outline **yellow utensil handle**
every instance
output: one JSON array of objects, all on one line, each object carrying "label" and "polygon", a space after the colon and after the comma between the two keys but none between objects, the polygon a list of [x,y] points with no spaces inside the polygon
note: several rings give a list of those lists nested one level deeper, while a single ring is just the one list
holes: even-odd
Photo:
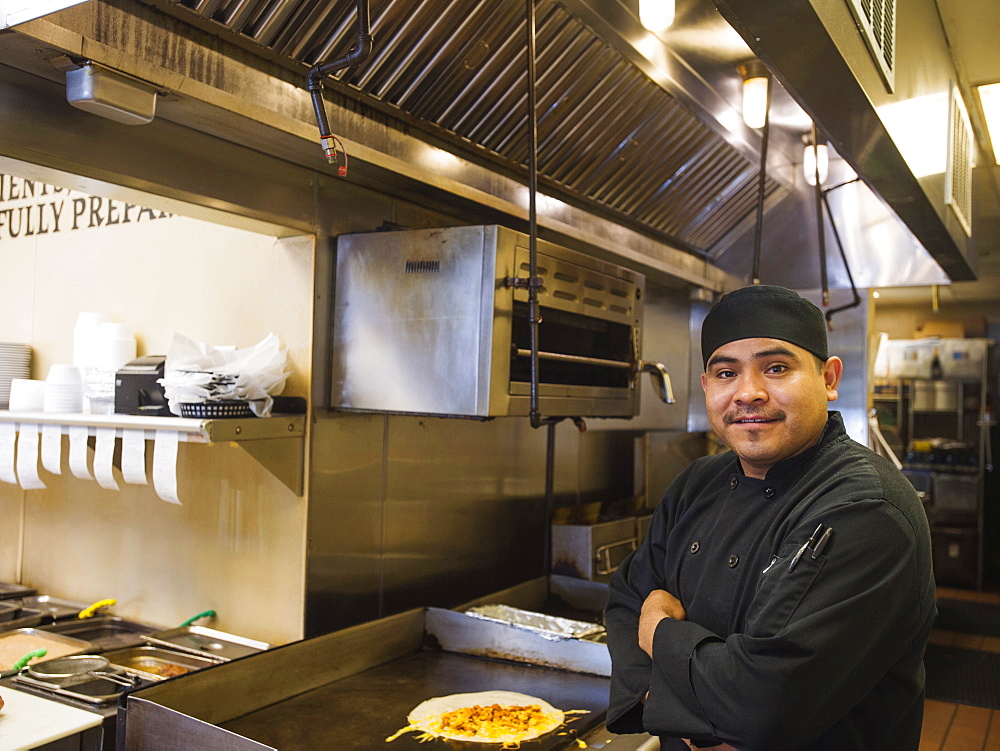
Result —
[{"label": "yellow utensil handle", "polygon": [[91,617],[95,614],[98,609],[108,606],[113,606],[118,601],[115,599],[105,599],[96,602],[81,611],[78,615],[79,620]]}]

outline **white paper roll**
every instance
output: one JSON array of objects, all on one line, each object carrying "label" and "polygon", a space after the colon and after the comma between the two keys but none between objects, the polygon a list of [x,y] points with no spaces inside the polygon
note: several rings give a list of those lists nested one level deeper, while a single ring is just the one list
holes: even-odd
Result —
[{"label": "white paper roll", "polygon": [[52,474],[61,475],[61,460],[62,430],[60,425],[54,424],[43,424],[42,429],[41,454],[43,467]]},{"label": "white paper roll", "polygon": [[120,490],[113,474],[113,459],[115,446],[116,432],[115,428],[96,428],[96,441],[94,457],[94,472],[96,480],[103,489]]},{"label": "white paper roll", "polygon": [[162,500],[177,504],[181,504],[177,492],[177,474],[176,470],[178,437],[177,431],[157,430],[155,436],[153,463],[153,475],[154,487],[158,495]]},{"label": "white paper roll", "polygon": [[69,464],[73,476],[80,479],[92,479],[88,466],[88,427],[74,425],[69,427],[70,448],[69,453]]},{"label": "white paper roll", "polygon": [[122,451],[121,466],[123,478],[126,483],[144,485],[148,484],[146,473],[145,450],[145,430],[123,430],[122,437]]},{"label": "white paper roll", "polygon": [[0,481],[15,484],[17,483],[17,478],[15,472],[15,457],[16,425],[13,423],[0,423]]},{"label": "white paper roll", "polygon": [[39,446],[39,432],[37,424],[22,423],[19,427],[16,464],[18,479],[21,486],[24,490],[42,489],[46,487],[39,477],[38,468]]}]

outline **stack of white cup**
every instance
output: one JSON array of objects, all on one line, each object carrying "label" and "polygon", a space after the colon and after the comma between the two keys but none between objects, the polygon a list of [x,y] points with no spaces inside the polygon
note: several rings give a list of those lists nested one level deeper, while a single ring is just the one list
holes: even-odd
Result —
[{"label": "stack of white cup", "polygon": [[73,413],[83,412],[83,384],[80,370],[76,366],[63,364],[54,364],[50,368],[44,387],[43,408],[44,412]]},{"label": "stack of white cup", "polygon": [[84,371],[84,392],[91,414],[113,414],[114,408],[115,376],[120,367],[136,357],[136,340],[127,327],[123,324],[108,321],[103,313],[86,312],[80,314],[74,332],[74,363]]},{"label": "stack of white cup", "polygon": [[25,378],[15,378],[11,380],[9,406],[10,411],[43,411],[46,381],[36,380]]}]

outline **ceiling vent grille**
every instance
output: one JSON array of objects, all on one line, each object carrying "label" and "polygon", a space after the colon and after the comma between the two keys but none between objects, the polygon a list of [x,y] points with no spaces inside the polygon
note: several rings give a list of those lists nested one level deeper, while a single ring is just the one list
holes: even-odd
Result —
[{"label": "ceiling vent grille", "polygon": [[896,0],[848,0],[848,4],[859,25],[864,39],[889,91],[894,91],[895,34],[896,22]]},{"label": "ceiling vent grille", "polygon": [[972,203],[972,166],[973,132],[967,110],[957,86],[953,85],[951,91],[949,114],[948,154],[945,185],[945,203],[951,207],[967,235],[971,235]]}]

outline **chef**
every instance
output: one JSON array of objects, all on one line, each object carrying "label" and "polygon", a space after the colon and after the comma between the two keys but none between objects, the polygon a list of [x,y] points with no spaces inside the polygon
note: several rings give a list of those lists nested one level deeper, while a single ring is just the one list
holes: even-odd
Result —
[{"label": "chef", "polygon": [[918,749],[924,698],[923,654],[936,611],[928,524],[915,490],[892,464],[847,437],[841,415],[826,408],[837,397],[843,364],[829,353],[823,312],[790,289],[755,285],[726,294],[709,312],[702,327],[703,387],[711,427],[731,451],[698,459],[671,484],[655,513],[645,542],[618,569],[611,583],[606,619],[613,669],[607,728],[616,733],[648,732],[661,737],[661,748],[825,749]]}]

